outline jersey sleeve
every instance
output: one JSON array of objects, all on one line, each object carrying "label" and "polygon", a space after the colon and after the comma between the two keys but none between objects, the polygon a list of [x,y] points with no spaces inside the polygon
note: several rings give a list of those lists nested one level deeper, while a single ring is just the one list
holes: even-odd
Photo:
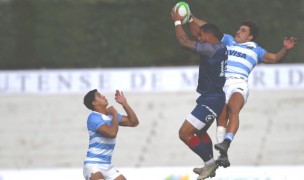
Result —
[{"label": "jersey sleeve", "polygon": [[[120,123],[122,119],[122,116],[124,116],[119,113],[118,114],[118,123]],[[113,119],[113,116],[112,115],[108,115],[112,118],[110,119]]]},{"label": "jersey sleeve", "polygon": [[196,40],[195,51],[196,53],[200,55],[204,55],[210,57],[211,57],[215,54],[217,49],[212,45],[207,43],[201,43],[197,41]]},{"label": "jersey sleeve", "polygon": [[118,113],[118,122],[120,123],[122,119],[122,115]]},{"label": "jersey sleeve", "polygon": [[88,130],[95,132],[96,132],[98,128],[102,125],[106,123],[106,121],[102,119],[102,116],[94,115],[96,114],[91,114],[88,119],[87,124]]},{"label": "jersey sleeve", "polygon": [[224,35],[221,41],[224,45],[229,46],[231,46],[234,40],[234,39],[231,35],[227,34],[224,34]]},{"label": "jersey sleeve", "polygon": [[258,47],[258,52],[257,50],[258,59],[258,63],[262,63],[263,62],[263,58],[264,56],[267,52],[265,49],[259,46]]}]

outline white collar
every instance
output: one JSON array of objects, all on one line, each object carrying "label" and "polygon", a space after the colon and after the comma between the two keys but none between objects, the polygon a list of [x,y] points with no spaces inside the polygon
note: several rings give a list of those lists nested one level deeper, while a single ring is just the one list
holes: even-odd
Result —
[{"label": "white collar", "polygon": [[92,111],[92,113],[94,113],[104,116],[108,116],[108,115],[100,113],[96,111]]},{"label": "white collar", "polygon": [[256,43],[255,43],[251,41],[252,42],[239,43],[237,44],[241,45],[253,48],[256,48]]}]

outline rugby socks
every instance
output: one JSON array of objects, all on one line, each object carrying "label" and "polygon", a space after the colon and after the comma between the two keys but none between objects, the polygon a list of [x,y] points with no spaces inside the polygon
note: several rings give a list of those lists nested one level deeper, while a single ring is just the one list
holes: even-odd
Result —
[{"label": "rugby socks", "polygon": [[234,134],[232,133],[226,133],[224,137],[224,141],[228,143],[230,146],[230,144],[232,141],[234,137]]},{"label": "rugby socks", "polygon": [[226,128],[222,126],[217,126],[216,131],[216,137],[217,143],[220,143],[224,141],[224,137],[226,133]]},{"label": "rugby socks", "polygon": [[205,166],[209,166],[215,164],[215,160],[212,158],[213,159],[208,160],[210,161],[204,162]]},{"label": "rugby socks", "polygon": [[196,136],[193,136],[187,143],[188,147],[195,153],[199,156],[200,156],[203,161],[206,162],[213,158],[213,155],[212,142],[208,134],[206,133],[200,138]]}]

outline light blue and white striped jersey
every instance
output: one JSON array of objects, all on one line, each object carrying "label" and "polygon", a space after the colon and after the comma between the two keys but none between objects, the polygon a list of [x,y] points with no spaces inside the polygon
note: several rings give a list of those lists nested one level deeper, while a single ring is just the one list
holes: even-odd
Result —
[{"label": "light blue and white striped jersey", "polygon": [[236,43],[231,35],[225,34],[222,40],[222,42],[227,46],[228,52],[227,68],[224,76],[229,77],[241,77],[248,78],[248,77],[250,73],[257,64],[263,62],[263,57],[267,51],[254,42],[240,43]]},{"label": "light blue and white striped jersey", "polygon": [[[112,154],[115,146],[116,138],[110,138],[106,137],[103,135],[96,132],[99,127],[104,124],[108,124],[108,125],[112,124],[112,119],[113,117],[109,115],[105,115],[94,111],[92,111],[88,117],[87,122],[87,127],[89,134],[89,147],[87,152],[87,156],[84,162],[84,164],[107,164],[111,165]],[[122,116],[122,115],[118,114],[118,120],[120,123]]]}]

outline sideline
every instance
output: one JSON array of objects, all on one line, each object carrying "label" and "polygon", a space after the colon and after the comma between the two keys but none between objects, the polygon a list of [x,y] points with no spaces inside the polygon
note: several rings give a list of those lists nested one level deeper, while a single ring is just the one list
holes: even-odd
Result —
[{"label": "sideline", "polygon": [[[287,180],[304,179],[304,165],[299,166],[236,166],[224,169],[225,168],[218,168],[216,177],[211,179],[218,180],[236,180],[234,179],[243,180]],[[192,167],[148,167],[136,168],[126,167],[124,168],[118,168],[124,175],[128,180],[191,180],[195,180],[197,176],[192,171]],[[69,168],[65,169],[40,169],[18,170],[0,170],[0,180],[55,180],[64,180],[68,179],[73,180],[83,180],[82,172],[81,168]]]}]

